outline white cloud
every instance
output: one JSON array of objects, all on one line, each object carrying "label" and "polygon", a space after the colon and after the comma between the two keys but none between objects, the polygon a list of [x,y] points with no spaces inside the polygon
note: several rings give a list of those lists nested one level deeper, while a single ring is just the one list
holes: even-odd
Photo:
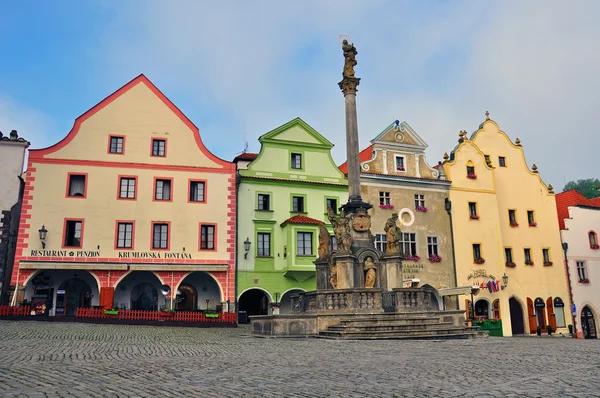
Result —
[{"label": "white cloud", "polygon": [[0,130],[6,136],[10,135],[11,130],[17,130],[19,136],[34,144],[35,148],[41,148],[50,145],[54,143],[48,134],[52,129],[52,123],[50,118],[45,114],[37,110],[28,107],[11,98],[0,93]]}]

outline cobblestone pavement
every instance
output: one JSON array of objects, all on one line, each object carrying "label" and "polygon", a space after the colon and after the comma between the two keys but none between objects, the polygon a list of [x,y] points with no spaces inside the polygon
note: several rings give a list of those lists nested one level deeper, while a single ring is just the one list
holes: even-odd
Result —
[{"label": "cobblestone pavement", "polygon": [[236,329],[208,329],[66,323],[0,321],[0,395],[8,397],[169,397],[182,396],[205,397],[508,397],[600,397],[600,342],[558,337],[493,338],[461,341],[341,341],[317,339],[266,339],[250,337],[247,325]]}]

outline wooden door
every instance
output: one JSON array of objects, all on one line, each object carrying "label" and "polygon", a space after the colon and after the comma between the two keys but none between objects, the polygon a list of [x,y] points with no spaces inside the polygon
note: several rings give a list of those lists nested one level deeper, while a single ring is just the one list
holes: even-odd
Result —
[{"label": "wooden door", "polygon": [[100,306],[104,307],[105,309],[109,309],[113,307],[114,289],[114,287],[101,287],[100,290]]},{"label": "wooden door", "polygon": [[465,306],[467,318],[467,320],[473,319],[472,307],[471,300],[466,299],[465,302]]},{"label": "wooden door", "polygon": [[534,306],[533,301],[531,298],[527,297],[527,306],[529,325],[529,330],[530,334],[536,334],[537,332],[536,312]]},{"label": "wooden door", "polygon": [[548,317],[548,323],[552,328],[553,331],[556,331],[556,318],[553,305],[553,298],[549,297],[546,302],[546,305]]}]

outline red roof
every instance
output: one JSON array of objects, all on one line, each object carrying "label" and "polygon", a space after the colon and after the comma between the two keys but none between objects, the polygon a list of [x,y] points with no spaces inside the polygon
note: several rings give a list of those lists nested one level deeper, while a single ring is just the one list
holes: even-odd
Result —
[{"label": "red roof", "polygon": [[564,220],[569,217],[568,207],[571,206],[582,205],[596,207],[600,207],[600,197],[594,204],[594,199],[590,200],[586,198],[581,194],[575,190],[568,190],[570,191],[563,192],[556,195],[556,203],[560,229],[563,230],[565,229],[565,225]]},{"label": "red roof", "polygon": [[282,227],[286,224],[288,223],[297,224],[306,224],[317,225],[324,224],[324,222],[323,221],[312,218],[302,215],[298,214],[284,221],[281,225]]},{"label": "red roof", "polygon": [[250,161],[255,160],[258,156],[258,154],[254,153],[245,152],[237,156],[233,159],[233,162],[240,161],[238,160],[246,161]]},{"label": "red roof", "polygon": [[[359,162],[361,163],[370,160],[372,157],[373,145],[369,146],[359,153]],[[344,174],[348,174],[348,168],[347,161],[346,161],[338,167]]]},{"label": "red roof", "polygon": [[596,197],[596,198],[589,199],[590,202],[595,206],[596,206],[600,207],[600,197]]}]

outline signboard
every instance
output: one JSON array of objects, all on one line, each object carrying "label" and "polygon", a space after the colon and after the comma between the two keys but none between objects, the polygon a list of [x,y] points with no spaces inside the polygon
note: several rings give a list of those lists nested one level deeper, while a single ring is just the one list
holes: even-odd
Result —
[{"label": "signboard", "polygon": [[[146,259],[193,259],[192,254],[183,252],[150,252],[128,251],[117,251],[117,258]],[[30,256],[41,257],[64,257],[87,258],[94,258],[101,257],[101,251],[72,250],[30,250]]]},{"label": "signboard", "polygon": [[576,306],[573,302],[572,307],[572,313],[576,313]]},{"label": "signboard", "polygon": [[408,264],[405,262],[403,262],[402,267],[403,279],[411,279],[418,278],[418,274],[420,274],[424,268],[424,264]]}]

